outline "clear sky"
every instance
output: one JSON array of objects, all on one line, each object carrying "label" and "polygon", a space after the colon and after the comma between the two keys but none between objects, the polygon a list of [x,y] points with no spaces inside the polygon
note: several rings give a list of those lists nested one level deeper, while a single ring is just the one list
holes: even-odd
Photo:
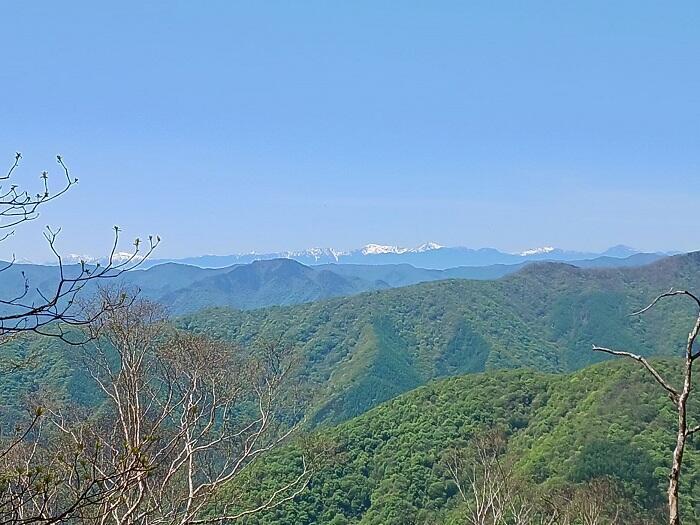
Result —
[{"label": "clear sky", "polygon": [[327,246],[345,249],[372,242],[413,246],[432,239],[443,244],[518,250],[544,244],[591,250],[622,242],[641,249],[698,249],[698,197],[700,193],[700,2],[584,1],[331,2],[281,2],[77,2],[4,2],[0,11],[0,157],[9,167],[15,150],[25,154],[20,177],[32,183],[45,167],[56,176],[55,153],[61,153],[81,183],[60,201],[46,207],[40,221],[0,246],[0,255],[48,260],[38,228],[46,223],[63,227],[62,250],[99,256],[107,250],[112,224],[119,224],[129,237],[155,232],[164,238],[159,257]]}]

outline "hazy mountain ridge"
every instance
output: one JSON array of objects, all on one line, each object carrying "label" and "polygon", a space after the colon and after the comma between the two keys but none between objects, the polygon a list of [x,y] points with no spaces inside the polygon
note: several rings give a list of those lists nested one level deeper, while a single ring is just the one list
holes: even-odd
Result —
[{"label": "hazy mountain ridge", "polygon": [[[215,269],[201,268],[171,263],[129,273],[119,280],[125,284],[139,287],[145,296],[167,305],[172,315],[180,315],[206,308],[224,306],[240,309],[250,309],[306,303],[335,297],[352,296],[363,292],[411,285],[419,283],[449,279],[497,279],[514,273],[532,262],[515,265],[494,265],[482,267],[461,267],[438,270],[419,268],[407,264],[387,265],[334,264],[307,266],[291,259],[272,259]],[[653,254],[638,254],[624,259],[609,257],[569,262],[580,267],[612,267],[637,266],[658,260],[660,256]]]},{"label": "hazy mountain ridge", "polygon": [[356,276],[343,276],[330,270],[312,268],[289,259],[276,259],[267,261],[256,261],[250,264],[237,266],[228,271],[205,277],[188,286],[167,294],[156,299],[167,305],[171,312],[180,314],[214,306],[228,306],[241,309],[251,309],[274,305],[287,305],[304,303],[333,297],[352,295],[366,291],[387,288],[388,284],[380,282],[371,282]]},{"label": "hazy mountain ridge", "polygon": [[[225,306],[242,309],[251,309],[277,305],[297,304],[335,297],[355,295],[362,292],[410,285],[418,283],[455,278],[464,279],[497,279],[513,273],[534,261],[512,265],[466,266],[441,270],[420,268],[407,264],[330,264],[307,266],[288,258],[258,261],[221,268],[205,268],[177,263],[168,263],[128,272],[118,278],[103,280],[102,284],[110,286],[120,285],[141,290],[142,295],[166,305],[172,315],[180,315],[208,307]],[[16,264],[0,274],[0,292],[3,297],[13,297],[22,293],[25,276],[29,279],[30,288],[24,301],[28,303],[38,298],[37,287],[45,294],[51,293],[59,275],[59,269],[55,266]],[[657,260],[662,256],[655,254],[637,254],[627,258],[601,257],[594,259],[568,262],[579,267],[611,267],[638,266]],[[67,265],[64,270],[68,276],[80,272],[79,265]],[[5,306],[0,311],[9,311]]]}]

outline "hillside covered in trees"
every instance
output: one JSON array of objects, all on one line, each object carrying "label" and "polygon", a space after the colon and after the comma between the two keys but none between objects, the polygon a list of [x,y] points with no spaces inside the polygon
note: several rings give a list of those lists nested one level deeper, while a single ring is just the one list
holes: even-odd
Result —
[{"label": "hillside covered in trees", "polygon": [[575,370],[605,358],[591,351],[592,344],[631,349],[643,355],[671,356],[680,354],[692,315],[692,305],[681,301],[662,305],[641,318],[628,315],[668,288],[700,289],[700,252],[668,258],[640,268],[608,269],[581,269],[569,265],[546,263],[525,268],[516,274],[496,281],[449,280],[363,294],[358,296],[284,308],[270,308],[247,312],[225,309],[206,310],[178,321],[181,327],[252,346],[258,341],[271,340],[297,347],[300,353],[300,379],[317,393],[312,404],[315,422],[342,422],[394,396],[421,385],[435,377],[508,368],[530,368],[542,371],[563,372]]},{"label": "hillside covered in trees", "polygon": [[[339,426],[317,433],[315,438],[333,446],[333,455],[315,474],[306,492],[285,506],[245,522],[251,524],[294,523],[388,525],[409,523],[466,524],[475,505],[472,490],[465,482],[463,498],[445,462],[451,452],[471,449],[474,438],[485,431],[495,429],[505,437],[499,466],[512,465],[508,481],[519,496],[528,502],[555,502],[557,494],[575,495],[581,489],[590,507],[598,507],[601,515],[595,523],[611,523],[615,514],[619,523],[660,523],[657,512],[663,506],[675,416],[666,396],[633,363],[615,362],[595,365],[571,374],[548,374],[521,370],[473,374],[437,381],[401,396]],[[278,452],[248,474],[245,484],[229,491],[225,498],[246,505],[263,500],[272,484],[267,480],[291,477],[298,467],[301,446],[291,446]],[[691,524],[700,518],[700,446],[694,441],[686,451],[686,468],[682,485],[684,512]],[[661,371],[672,375],[679,370],[676,360],[657,362]],[[604,494],[583,488],[605,479]],[[466,479],[472,474],[470,465],[463,466]],[[697,414],[699,407],[696,400],[692,410]]]},{"label": "hillside covered in trees", "polygon": [[[664,304],[640,318],[628,315],[659,293],[673,287],[700,288],[700,252],[668,258],[640,268],[606,269],[582,269],[562,264],[544,263],[525,268],[516,274],[496,281],[446,280],[295,306],[243,311],[228,309],[210,309],[173,321],[180,327],[252,348],[268,342],[290,347],[298,354],[297,380],[309,396],[308,415],[311,424],[340,422],[357,415],[397,395],[437,377],[499,369],[526,368],[552,372],[572,371],[606,358],[590,350],[594,344],[635,351],[644,355],[668,356],[679,355],[693,310],[683,301]],[[33,392],[46,391],[90,404],[97,402],[98,394],[85,382],[80,348],[70,347],[59,341],[30,336],[5,343],[3,356],[5,385],[2,396],[10,410]],[[11,364],[31,359],[36,366],[16,368]]]}]

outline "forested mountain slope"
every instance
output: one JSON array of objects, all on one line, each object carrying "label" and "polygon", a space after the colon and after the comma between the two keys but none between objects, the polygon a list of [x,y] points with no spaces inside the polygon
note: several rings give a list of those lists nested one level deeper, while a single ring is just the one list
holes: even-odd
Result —
[{"label": "forested mountain slope", "polygon": [[365,291],[389,288],[389,284],[352,275],[345,276],[324,268],[312,268],[289,259],[276,259],[267,261],[257,261],[250,264],[237,266],[227,271],[208,276],[187,286],[156,298],[164,304],[175,314],[193,312],[213,305],[234,307],[240,309],[251,309],[274,305],[290,305],[310,302],[333,297],[354,295]]},{"label": "forested mountain slope", "polygon": [[[307,266],[288,258],[257,261],[220,268],[203,268],[177,263],[166,263],[144,269],[139,268],[122,274],[116,279],[102,281],[102,285],[126,287],[131,290],[139,289],[143,296],[166,305],[173,316],[191,313],[204,308],[224,306],[240,309],[252,309],[270,306],[299,304],[328,298],[355,295],[362,292],[453,278],[470,279],[496,279],[516,272],[529,263],[492,265],[477,267],[465,266],[439,270],[419,268],[406,264],[331,264]],[[40,292],[46,296],[53,294],[61,273],[59,267],[27,264],[13,264],[0,262],[0,268],[4,268],[0,276],[0,291],[4,297],[16,297],[24,293],[25,278],[29,287],[21,301],[27,305],[40,299]],[[625,258],[603,257],[572,262],[576,267],[622,267],[639,266],[660,259],[663,255],[639,253]],[[76,275],[81,267],[74,264],[63,267],[67,276]],[[15,313],[10,305],[0,305],[0,314]],[[88,283],[82,296],[95,292],[95,283]]]},{"label": "forested mountain slope", "polygon": [[[497,279],[516,272],[531,263],[504,264],[476,267],[463,266],[441,270],[433,270],[415,267],[408,264],[370,265],[352,264],[331,264],[306,266],[291,259],[262,260],[221,269],[207,269],[175,264],[154,267],[144,271],[135,271],[123,276],[122,283],[141,288],[146,296],[167,305],[172,315],[182,315],[209,307],[224,306],[246,310],[271,306],[294,305],[335,297],[351,296],[367,291],[380,290],[426,282],[450,279]],[[662,255],[640,253],[626,258],[604,257],[570,262],[572,265],[584,268],[611,267],[636,267],[661,259]]]},{"label": "forested mountain slope", "polygon": [[[668,258],[641,268],[585,270],[562,264],[543,263],[531,266],[498,281],[447,280],[294,306],[245,311],[223,308],[207,310],[175,321],[182,327],[249,346],[267,342],[289,345],[300,353],[296,383],[309,392],[308,417],[311,425],[343,421],[437,377],[504,368],[532,368],[540,371],[563,372],[577,369],[605,358],[591,351],[592,344],[628,349],[647,355],[674,356],[683,346],[691,316],[690,304],[681,300],[668,302],[639,318],[628,315],[671,287],[700,290],[700,253]],[[88,380],[82,380],[81,348],[63,346],[59,341],[30,337],[6,343],[3,348],[3,402],[7,408],[21,404],[23,396],[42,390],[87,400],[95,399]],[[32,358],[30,365],[19,369],[13,363],[23,363],[28,356]]]},{"label": "forested mountain slope", "polygon": [[435,377],[502,368],[527,368],[556,372],[574,370],[605,358],[591,351],[592,344],[631,349],[646,355],[676,355],[683,343],[691,317],[691,306],[681,301],[669,302],[638,318],[628,315],[671,287],[700,290],[700,252],[668,258],[641,268],[585,270],[563,264],[546,263],[529,266],[516,274],[497,281],[450,280],[362,294],[358,296],[284,308],[271,308],[246,312],[224,309],[206,310],[181,320],[181,326],[247,344],[267,339],[296,346],[302,354],[301,381],[316,387],[315,421],[339,421],[358,414],[402,392],[418,386]]},{"label": "forested mountain slope", "polygon": [[[251,524],[341,524],[386,525],[416,523],[465,524],[466,507],[441,459],[449,449],[469,449],[472,438],[487,429],[499,428],[508,437],[503,462],[514,461],[518,490],[525,491],[534,486],[550,496],[555,489],[572,488],[593,479],[609,477],[632,512],[654,523],[655,509],[663,504],[670,454],[674,444],[674,410],[661,389],[635,363],[619,362],[594,365],[573,374],[547,374],[523,370],[471,374],[430,383],[384,404],[340,426],[318,432],[316,438],[334,447],[333,460],[316,474],[306,492],[283,507],[247,521]],[[267,492],[298,470],[302,448],[291,446],[273,456],[250,473],[246,485],[228,493],[227,498],[240,497],[249,503],[263,500]],[[682,491],[686,522],[695,524],[700,517],[700,444],[694,441],[686,452]],[[657,362],[664,374],[679,371],[678,362]],[[695,402],[690,412],[700,417],[700,406]],[[612,500],[616,494],[608,493],[604,498]]]},{"label": "forested mountain slope", "polygon": [[[512,274],[535,262],[531,261],[514,264],[495,264],[484,266],[461,266],[439,270],[416,267],[409,264],[385,264],[381,265],[359,264],[325,264],[314,267],[327,269],[340,275],[357,277],[369,281],[382,281],[393,287],[397,287],[426,282],[449,279],[493,280]],[[663,254],[639,253],[622,258],[606,256],[572,261],[567,261],[568,264],[582,268],[592,268],[635,267],[646,265],[664,258]]]}]

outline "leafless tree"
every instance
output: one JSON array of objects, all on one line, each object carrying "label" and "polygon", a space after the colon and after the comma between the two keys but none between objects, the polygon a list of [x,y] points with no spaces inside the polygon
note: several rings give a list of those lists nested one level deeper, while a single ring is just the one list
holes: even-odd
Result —
[{"label": "leafless tree", "polygon": [[[124,272],[136,267],[151,254],[161,240],[157,237],[149,237],[147,246],[144,250],[139,239],[134,240],[132,251],[119,253],[120,230],[115,226],[113,243],[105,263],[89,264],[82,260],[79,264],[66,265],[58,250],[57,241],[60,230],[47,227],[44,236],[56,260],[56,277],[51,290],[35,288],[24,271],[19,272],[16,293],[0,298],[0,344],[7,342],[15,336],[28,332],[59,338],[69,344],[80,344],[85,342],[83,330],[69,329],[91,325],[105,310],[123,307],[121,303],[104,303],[101,310],[91,310],[90,315],[77,304],[83,290],[88,284],[119,276]],[[2,488],[0,499],[0,523],[6,515],[11,522],[18,522],[28,512],[60,519],[66,490],[70,488],[84,489],[81,476],[61,479],[63,490],[58,492],[54,480],[64,473],[55,461],[48,461],[50,444],[43,438],[46,414],[37,407],[27,419],[8,432],[6,420],[0,428],[0,481]],[[48,171],[41,172],[39,191],[31,191],[18,181],[18,169],[22,155],[17,153],[7,173],[0,177],[0,243],[14,235],[23,224],[36,220],[43,206],[67,193],[79,181],[72,177],[61,156],[56,158],[61,171],[58,189],[50,187]],[[78,450],[63,450],[62,463],[71,458],[81,464],[88,449]],[[0,274],[8,277],[16,261],[14,256],[0,267]],[[31,366],[34,361],[30,358],[28,362],[3,364],[10,373],[23,366]],[[88,491],[91,495],[70,502],[68,506],[86,501],[95,495],[91,487]],[[35,489],[40,485],[42,489],[41,495]]]},{"label": "leafless tree", "polygon": [[549,491],[545,494],[539,495],[538,505],[543,516],[549,516],[552,521],[547,522],[558,525],[609,525],[636,524],[647,523],[632,516],[634,512],[623,505],[624,498],[619,489],[618,484],[611,479],[603,477],[592,479],[574,486]]},{"label": "leafless tree", "polygon": [[[58,514],[81,523],[106,524],[188,524],[228,522],[281,505],[305,490],[311,475],[311,467],[302,456],[301,467],[293,479],[283,482],[266,500],[245,509],[236,501],[218,503],[216,513],[207,512],[220,490],[235,479],[258,458],[281,444],[295,430],[298,419],[294,402],[286,397],[285,383],[293,362],[282,348],[268,347],[261,351],[250,352],[194,334],[177,331],[168,324],[159,306],[138,298],[117,309],[107,309],[91,327],[94,331],[85,352],[86,365],[106,400],[95,414],[71,413],[70,409],[49,407],[44,421],[65,444],[41,463],[43,470],[67,457],[71,464],[60,472],[70,473],[75,482],[67,487],[57,483],[50,484],[54,491],[48,494],[43,483],[16,485],[23,495],[25,522],[52,523]],[[118,301],[122,292],[105,292],[104,303]],[[31,464],[33,451],[24,447],[24,460]],[[76,468],[71,468],[76,462],[76,451],[81,454]]]},{"label": "leafless tree", "polygon": [[505,456],[506,436],[498,430],[489,430],[474,436],[467,448],[449,448],[442,457],[441,464],[455,484],[462,499],[467,505],[466,521],[471,525],[520,525],[553,524],[554,515],[544,516],[538,513],[536,501],[525,487],[526,483],[516,475],[513,463]]},{"label": "leafless tree", "polygon": [[465,474],[467,466],[467,459],[464,450],[460,448],[452,447],[444,452],[440,461],[441,466],[445,469],[448,474],[450,479],[455,485],[463,502],[468,502],[468,488],[465,482]]},{"label": "leafless tree", "polygon": [[649,311],[661,301],[670,297],[683,296],[691,299],[697,311],[697,316],[693,326],[689,333],[684,351],[683,380],[681,388],[675,387],[656,370],[643,356],[624,351],[614,350],[602,347],[594,346],[594,351],[632,359],[640,363],[660,386],[667,392],[676,409],[677,415],[676,443],[673,453],[667,493],[668,499],[668,524],[673,525],[680,525],[681,521],[679,505],[679,486],[684,452],[687,439],[700,430],[700,425],[693,426],[689,425],[687,410],[692,388],[693,363],[700,355],[700,351],[695,351],[694,345],[700,331],[700,299],[688,290],[672,290],[658,296],[646,307],[631,315],[641,315]]},{"label": "leafless tree", "polygon": [[612,525],[620,523],[620,508],[614,503],[618,500],[617,493],[617,487],[609,479],[603,478],[601,479],[594,479],[577,488],[569,502],[569,506],[573,512],[574,515],[579,517],[583,525]]},{"label": "leafless tree", "polygon": [[440,463],[448,476],[455,484],[466,509],[464,519],[471,525],[614,525],[647,523],[634,518],[635,512],[623,504],[624,499],[615,481],[605,478],[596,478],[576,485],[558,489],[551,488],[544,490],[516,471],[515,465],[506,453],[506,437],[502,432],[492,429],[474,435],[466,447],[462,446],[450,448],[443,454]]}]

